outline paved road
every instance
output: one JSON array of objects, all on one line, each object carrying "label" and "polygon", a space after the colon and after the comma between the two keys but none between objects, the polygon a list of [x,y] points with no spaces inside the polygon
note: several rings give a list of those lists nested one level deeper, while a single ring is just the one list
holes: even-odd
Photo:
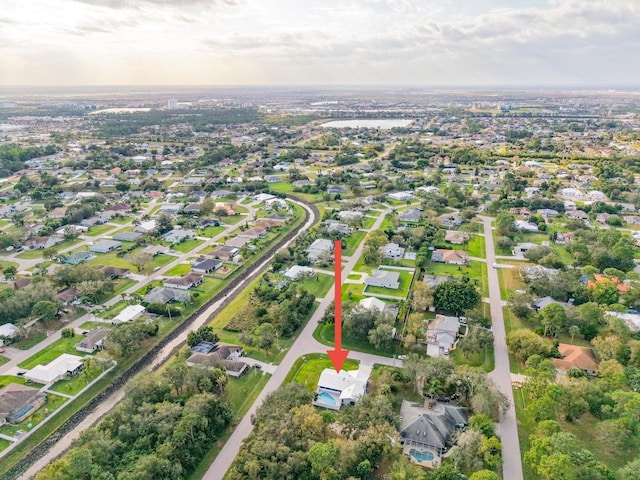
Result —
[{"label": "paved road", "polygon": [[[251,418],[266,397],[280,386],[296,360],[301,356],[312,353],[325,353],[330,348],[316,341],[312,335],[318,323],[334,297],[334,287],[332,287],[323,300],[278,367],[249,410],[242,419],[204,476],[202,480],[222,480],[239,451],[243,440],[249,435],[252,429]],[[349,358],[357,359],[366,364],[371,364],[375,363],[401,367],[402,361],[390,358],[357,352],[350,352]],[[364,242],[361,243],[355,252],[343,265],[342,276],[344,281],[348,274],[352,271],[364,248]],[[379,229],[385,215],[381,214],[370,230]]]},{"label": "paved road", "polygon": [[[21,475],[17,479],[24,480],[33,478],[45,467],[61,455],[70,447],[73,440],[78,437],[82,432],[96,423],[121,401],[124,395],[124,389],[120,388],[110,395],[90,414],[77,426],[58,441],[55,446]],[[251,275],[227,293],[223,300],[216,302],[199,314],[192,324],[194,330],[208,322],[222,308],[227,297],[232,297],[238,293],[254,280],[255,276]],[[178,346],[185,341],[188,331],[184,333],[165,346],[156,356],[146,369],[152,370],[167,360]],[[309,229],[315,223],[316,219],[313,211],[302,203],[295,202],[309,212],[309,218],[296,235],[284,245],[290,245],[300,233]],[[254,267],[254,272],[258,272],[272,261],[274,254],[262,260],[260,264]]]},{"label": "paved road", "polygon": [[[510,480],[522,480],[523,476],[520,449],[515,411],[507,346],[498,274],[496,268],[488,268],[488,277],[490,300],[490,307],[494,337],[495,368],[489,375],[508,398],[511,406],[500,418],[500,433],[502,444],[503,468],[503,478]],[[495,251],[491,227],[492,218],[480,217],[484,225],[486,248],[486,259],[487,265],[493,265],[496,261]]]}]

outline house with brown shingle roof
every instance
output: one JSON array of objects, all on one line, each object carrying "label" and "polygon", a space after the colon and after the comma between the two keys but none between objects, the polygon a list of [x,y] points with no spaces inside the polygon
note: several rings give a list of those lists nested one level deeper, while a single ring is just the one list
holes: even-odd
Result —
[{"label": "house with brown shingle roof", "polygon": [[437,262],[449,264],[460,265],[464,265],[468,263],[469,257],[467,253],[462,251],[455,250],[437,249],[432,254],[432,261]]},{"label": "house with brown shingle roof", "polygon": [[596,375],[598,370],[598,364],[591,348],[568,344],[559,343],[558,350],[562,356],[562,358],[553,358],[552,362],[554,366],[558,371],[565,372],[574,367],[586,372],[589,375]]},{"label": "house with brown shingle roof", "polygon": [[444,240],[446,242],[459,245],[469,241],[469,233],[465,232],[449,230],[446,231]]}]

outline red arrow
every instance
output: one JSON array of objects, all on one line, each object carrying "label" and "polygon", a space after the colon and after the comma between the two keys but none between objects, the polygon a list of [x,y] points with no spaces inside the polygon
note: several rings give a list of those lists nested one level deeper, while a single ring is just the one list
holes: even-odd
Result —
[{"label": "red arrow", "polygon": [[335,311],[334,315],[335,319],[334,325],[335,339],[335,348],[332,350],[326,350],[336,371],[339,372],[347,358],[349,350],[342,350],[342,327],[341,304],[342,298],[341,277],[342,273],[341,256],[341,249],[342,245],[341,240],[336,240],[334,244],[334,264],[335,286]]}]

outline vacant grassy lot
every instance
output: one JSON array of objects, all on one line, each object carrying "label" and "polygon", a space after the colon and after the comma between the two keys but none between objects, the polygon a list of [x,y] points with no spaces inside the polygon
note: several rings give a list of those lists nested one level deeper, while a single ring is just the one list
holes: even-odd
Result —
[{"label": "vacant grassy lot", "polygon": [[182,276],[190,272],[191,270],[191,265],[189,264],[178,264],[170,269],[164,274],[169,277],[174,276]]},{"label": "vacant grassy lot", "polygon": [[106,233],[107,232],[116,228],[115,226],[107,224],[102,224],[104,225],[98,225],[90,227],[88,231],[85,234],[85,235],[93,237],[101,235]]},{"label": "vacant grassy lot", "polygon": [[485,248],[486,250],[485,240],[484,236],[475,235],[471,237],[471,238],[467,246],[467,251],[470,256],[480,258],[486,258]]},{"label": "vacant grassy lot", "polygon": [[199,239],[190,239],[177,244],[176,244],[171,247],[172,249],[182,253],[186,253],[196,248],[204,243],[204,241]]},{"label": "vacant grassy lot", "polygon": [[218,217],[221,223],[223,223],[229,225],[234,225],[246,220],[247,220],[247,217],[242,215],[235,215],[233,216],[222,216]]},{"label": "vacant grassy lot", "polygon": [[123,256],[118,256],[118,252],[115,251],[103,254],[96,254],[96,256],[88,261],[86,262],[91,265],[96,265],[109,266],[121,268],[126,268],[136,272],[136,268],[128,261],[129,255],[137,253],[140,249],[136,249],[130,253]]},{"label": "vacant grassy lot", "polygon": [[75,345],[82,339],[82,335],[74,335],[73,337],[67,338],[62,338],[32,356],[18,365],[22,368],[31,369],[38,365],[46,365],[61,355],[65,353],[81,356],[84,356],[85,354],[76,350]]},{"label": "vacant grassy lot", "polygon": [[365,237],[368,232],[360,231],[356,231],[344,239],[345,247],[342,252],[344,256],[350,256],[354,254],[356,249]]},{"label": "vacant grassy lot", "polygon": [[[365,217],[363,220],[362,228],[366,230],[368,230],[372,228],[376,220],[376,218],[373,218]],[[378,213],[380,212],[375,212]]]},{"label": "vacant grassy lot", "polygon": [[319,273],[315,273],[314,277],[298,282],[299,284],[311,293],[317,298],[323,298],[327,294],[334,282],[334,277],[332,276]]},{"label": "vacant grassy lot", "polygon": [[[364,352],[389,357],[393,357],[400,349],[400,342],[394,341],[391,347],[386,350],[378,350],[366,340],[358,341],[346,338],[343,335],[342,344],[343,349]],[[334,346],[335,333],[333,324],[321,323],[316,328],[313,334],[314,338],[321,343],[328,346]]]},{"label": "vacant grassy lot", "polygon": [[[112,305],[97,315],[99,318],[108,319],[112,319],[117,315],[129,305],[129,303],[124,301],[119,301]],[[86,329],[87,327],[82,326]]]},{"label": "vacant grassy lot", "polygon": [[118,216],[113,218],[108,222],[120,225],[126,224],[134,220],[130,217],[122,216]]},{"label": "vacant grassy lot", "polygon": [[477,285],[481,290],[481,295],[484,297],[488,297],[487,273],[487,267],[484,262],[470,261],[469,266],[451,265],[434,262],[429,263],[425,271],[426,274],[433,275],[450,276],[456,278],[461,278],[466,274],[472,280],[477,281]]},{"label": "vacant grassy lot", "polygon": [[[513,292],[517,290],[525,289],[526,286],[522,279],[519,266],[514,266],[514,268],[499,268],[497,273],[499,278],[500,284],[501,298],[504,300],[508,300]],[[521,265],[529,265],[524,263]]]},{"label": "vacant grassy lot", "polygon": [[6,268],[11,267],[15,267],[17,270],[19,266],[19,264],[18,263],[9,261],[0,261],[0,270],[4,271]]},{"label": "vacant grassy lot", "polygon": [[18,342],[14,342],[11,346],[22,350],[27,350],[31,348],[39,343],[46,338],[45,332],[38,332]]},{"label": "vacant grassy lot", "polygon": [[225,230],[225,228],[221,226],[210,226],[203,229],[199,230],[198,235],[203,236],[208,238],[212,238],[219,234]]}]

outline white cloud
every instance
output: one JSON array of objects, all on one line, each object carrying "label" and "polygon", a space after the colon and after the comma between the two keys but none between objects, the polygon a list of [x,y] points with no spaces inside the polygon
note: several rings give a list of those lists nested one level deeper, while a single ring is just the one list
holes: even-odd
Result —
[{"label": "white cloud", "polygon": [[[507,84],[633,84],[639,78],[640,68],[634,54],[640,47],[640,2],[633,0],[523,0],[516,3],[509,0],[443,0],[428,2],[413,0],[223,0],[185,0],[179,3],[168,0],[30,0],[28,10],[22,0],[6,0],[9,6],[2,12],[3,35],[15,41],[2,47],[0,59],[4,65],[21,67],[0,81],[33,80],[28,70],[42,72],[38,83],[46,83],[50,73],[51,82],[77,84],[77,78],[93,83],[280,83],[417,83],[442,85]],[[54,49],[68,64],[67,75],[52,67],[25,64],[25,58],[32,58],[45,47]],[[162,74],[142,73],[142,67]],[[91,71],[100,72],[100,78],[92,77]]]}]

